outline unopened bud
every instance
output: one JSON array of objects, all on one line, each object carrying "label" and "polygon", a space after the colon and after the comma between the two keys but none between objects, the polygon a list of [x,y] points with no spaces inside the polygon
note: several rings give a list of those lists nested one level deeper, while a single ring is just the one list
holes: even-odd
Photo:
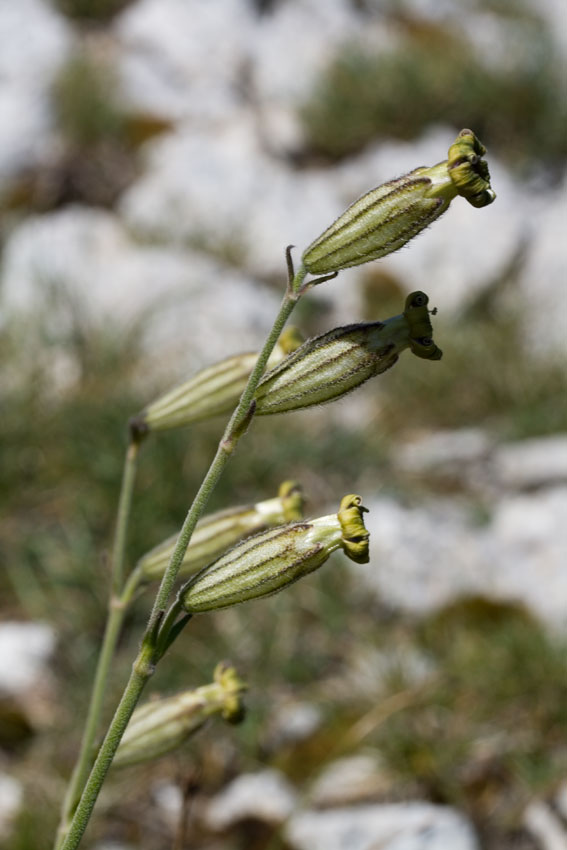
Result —
[{"label": "unopened bud", "polygon": [[179,598],[185,610],[192,614],[224,608],[252,599],[264,597],[275,593],[319,568],[335,550],[341,548],[352,559],[359,563],[368,563],[368,535],[362,519],[363,508],[359,496],[351,495],[343,497],[338,514],[329,515],[307,522],[294,523],[263,532],[242,542],[198,574],[181,588]]},{"label": "unopened bud", "polygon": [[[182,562],[179,572],[179,577],[186,577],[193,574],[214,560],[240,540],[266,528],[286,522],[296,521],[302,519],[303,498],[301,486],[294,481],[286,481],[280,486],[278,496],[250,506],[236,507],[217,512],[205,517],[198,522]],[[176,545],[177,534],[163,542],[142,557],[138,563],[138,569],[145,580],[160,579],[163,575]]]},{"label": "unopened bud", "polygon": [[[199,372],[191,379],[167,393],[155,401],[131,421],[131,426],[138,430],[153,431],[175,428],[223,414],[228,414],[234,409],[244,389],[257,360],[258,353],[246,353],[228,358]],[[302,338],[297,329],[290,327],[283,332],[268,362],[270,369],[301,344]]]},{"label": "unopened bud", "polygon": [[404,245],[441,215],[457,195],[463,195],[475,208],[491,204],[496,196],[491,188],[488,167],[482,158],[486,150],[471,130],[462,130],[454,144],[450,147],[448,159],[432,167],[420,167],[404,176],[384,184],[366,194],[355,202],[320,236],[303,252],[303,267],[312,274],[323,275],[373,260],[391,253]]},{"label": "unopened bud", "polygon": [[354,324],[338,328],[307,341],[264,376],[256,391],[256,415],[286,412],[332,401],[348,393],[372,377],[385,371],[396,363],[401,352],[408,348],[418,357],[439,360],[443,354],[433,341],[427,294],[417,291],[407,297],[403,313],[384,321]]},{"label": "unopened bud", "polygon": [[154,759],[174,750],[201,727],[211,715],[219,714],[229,722],[237,722],[243,715],[242,694],[246,686],[238,677],[234,668],[221,662],[214,671],[214,683],[167,698],[154,700],[136,709],[133,714],[113,760],[115,766],[123,767]]}]

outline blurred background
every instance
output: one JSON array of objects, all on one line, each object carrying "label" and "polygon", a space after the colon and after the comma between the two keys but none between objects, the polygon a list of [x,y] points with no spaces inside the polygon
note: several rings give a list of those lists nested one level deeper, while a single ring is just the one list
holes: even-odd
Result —
[{"label": "blurred background", "polygon": [[[153,680],[151,692],[167,694],[209,682],[217,660],[229,657],[250,686],[245,723],[232,729],[217,719],[171,758],[111,776],[84,844],[97,850],[324,850],[560,850],[567,847],[567,396],[565,382],[566,284],[567,10],[559,0],[0,0],[0,616],[0,845],[11,850],[49,850],[79,740],[108,599],[108,563],[129,417],[170,386],[222,357],[259,348],[275,314],[285,281],[284,246],[294,243],[298,255],[357,195],[406,171],[443,160],[459,129],[470,126],[486,145],[497,202],[479,211],[458,198],[443,219],[396,255],[341,274],[303,300],[293,320],[306,337],[352,321],[385,318],[400,312],[407,292],[423,288],[439,311],[433,326],[444,360],[429,363],[405,353],[396,367],[335,406],[255,421],[211,500],[211,509],[271,498],[284,478],[302,481],[311,517],[335,510],[344,493],[361,493],[370,512],[371,561],[360,567],[336,554],[324,569],[279,596],[192,621]],[[149,438],[143,446],[128,547],[128,564],[178,528],[223,431],[222,419]],[[110,682],[107,719],[124,684],[151,602],[146,591],[131,611]]]}]

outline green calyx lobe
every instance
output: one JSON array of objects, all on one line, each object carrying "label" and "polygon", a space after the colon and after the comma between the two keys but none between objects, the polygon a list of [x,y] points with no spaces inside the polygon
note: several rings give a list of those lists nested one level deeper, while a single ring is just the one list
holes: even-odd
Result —
[{"label": "green calyx lobe", "polygon": [[282,483],[279,489],[278,496],[281,501],[282,505],[284,519],[289,522],[298,521],[302,520],[304,503],[303,489],[299,483],[295,481],[290,480]]},{"label": "green calyx lobe", "polygon": [[403,315],[407,323],[409,331],[409,345],[412,352],[417,356],[424,359],[439,360],[442,356],[442,351],[435,344],[432,337],[433,331],[430,319],[430,312],[428,308],[429,298],[424,292],[417,291],[410,293],[406,299]]},{"label": "green calyx lobe", "polygon": [[487,163],[482,159],[486,152],[485,147],[470,129],[463,129],[459,134],[455,142],[449,149],[447,167],[452,181],[458,193],[467,199],[471,205],[480,208],[489,205],[495,200],[496,196],[490,185],[490,176]]},{"label": "green calyx lobe", "polygon": [[361,496],[350,494],[342,498],[338,513],[338,517],[342,532],[342,549],[349,558],[357,563],[369,563],[369,533],[364,526],[363,513],[369,510],[362,505]]}]

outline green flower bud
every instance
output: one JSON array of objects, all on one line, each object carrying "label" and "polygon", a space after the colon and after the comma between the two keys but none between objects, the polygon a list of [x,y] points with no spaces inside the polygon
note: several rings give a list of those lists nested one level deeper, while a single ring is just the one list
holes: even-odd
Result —
[{"label": "green flower bud", "polygon": [[274,594],[320,567],[336,549],[342,548],[349,557],[359,563],[368,563],[368,534],[362,520],[363,507],[359,496],[351,495],[343,497],[338,514],[321,517],[308,522],[294,523],[265,531],[240,543],[185,584],[178,593],[183,609],[192,614],[219,609],[249,600]]},{"label": "green flower bud", "polygon": [[219,714],[229,722],[236,722],[243,717],[242,694],[246,686],[238,677],[233,667],[220,663],[214,671],[214,683],[171,697],[151,701],[135,710],[113,760],[115,766],[123,767],[154,759],[174,750],[201,727],[213,714]]},{"label": "green flower bud", "polygon": [[[294,481],[286,481],[280,486],[278,496],[251,506],[235,507],[211,514],[198,522],[180,567],[179,576],[186,577],[195,573],[214,560],[240,540],[271,526],[302,519],[303,498],[301,486]],[[173,535],[143,556],[138,563],[137,568],[145,580],[161,579],[169,562],[177,541],[177,535]]]},{"label": "green flower bud", "polygon": [[355,324],[338,328],[307,341],[264,376],[255,393],[256,406],[255,415],[262,415],[285,412],[328,402],[345,395],[372,377],[385,371],[396,363],[401,352],[408,347],[417,356],[427,359],[440,359],[443,353],[433,342],[427,294],[418,291],[407,296],[404,313],[384,321]]},{"label": "green flower bud", "polygon": [[[131,427],[141,433],[175,428],[223,414],[228,414],[234,409],[244,389],[257,360],[258,353],[247,353],[231,357],[204,369],[188,381],[167,393],[152,403],[141,413],[131,420]],[[302,338],[297,329],[292,327],[283,332],[268,362],[268,368],[274,366],[301,344]]]},{"label": "green flower bud", "polygon": [[477,208],[492,203],[496,196],[491,188],[488,167],[482,158],[486,150],[471,130],[462,130],[454,144],[450,147],[448,159],[432,167],[421,167],[400,178],[391,181],[369,192],[355,202],[320,236],[304,252],[302,262],[309,273],[318,275],[330,273],[379,258],[399,249],[441,215],[457,195],[461,195]]}]

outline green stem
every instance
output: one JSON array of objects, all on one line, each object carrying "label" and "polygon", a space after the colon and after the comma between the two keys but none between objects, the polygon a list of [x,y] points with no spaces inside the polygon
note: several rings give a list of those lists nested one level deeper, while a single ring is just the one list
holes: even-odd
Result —
[{"label": "green stem", "polygon": [[206,506],[207,502],[242,434],[238,432],[246,421],[252,400],[269,358],[285,324],[298,300],[289,293],[286,293],[275,321],[237,406],[226,428],[213,460],[189,510],[180,532],[173,552],[161,582],[154,604],[150,621],[154,620],[159,610],[164,612],[195,527]]},{"label": "green stem", "polygon": [[154,648],[146,644],[142,648],[133,666],[130,677],[103,743],[97,756],[66,835],[61,846],[61,850],[70,850],[78,847],[89,820],[101,787],[112,762],[115,753],[145,685],[153,671],[152,657]]},{"label": "green stem", "polygon": [[117,597],[122,593],[124,580],[124,567],[127,532],[137,467],[137,461],[140,444],[140,440],[131,438],[127,449],[117,514],[117,520],[112,557],[112,593]]},{"label": "green stem", "polygon": [[79,753],[66,792],[62,807],[55,848],[60,847],[69,829],[74,808],[84,786],[92,764],[94,745],[100,721],[107,681],[117,642],[128,606],[140,582],[141,574],[134,569],[122,590],[122,577],[127,529],[135,480],[139,442],[132,439],[126,453],[117,517],[117,521],[112,558],[112,591],[109,601],[107,618],[103,640],[97,664],[88,711]]},{"label": "green stem", "polygon": [[131,676],[99,752],[74,814],[70,828],[60,850],[76,850],[84,833],[105,777],[129,720],[147,680],[152,674],[156,658],[157,634],[156,624],[161,620],[196,524],[203,512],[210,496],[250,419],[253,397],[270,355],[286,322],[300,297],[300,288],[306,273],[302,267],[290,283],[273,326],[263,347],[246,387],[221,439],[216,454],[189,510],[178,537],[175,548],[161,582],[145,632],[140,653],[133,667]]}]

